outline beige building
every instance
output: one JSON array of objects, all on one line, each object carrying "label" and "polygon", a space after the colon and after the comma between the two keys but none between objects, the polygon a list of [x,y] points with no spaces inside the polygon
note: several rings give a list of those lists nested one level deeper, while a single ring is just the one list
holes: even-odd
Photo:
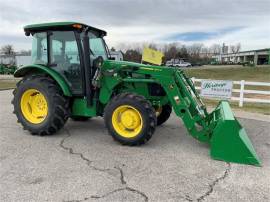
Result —
[{"label": "beige building", "polygon": [[235,63],[241,63],[248,62],[252,64],[259,65],[266,64],[270,64],[270,48],[265,48],[267,49],[262,49],[246,51],[242,51],[237,53],[233,53],[221,54],[212,56],[212,58],[216,60],[216,62],[223,63],[230,63],[228,62]]}]

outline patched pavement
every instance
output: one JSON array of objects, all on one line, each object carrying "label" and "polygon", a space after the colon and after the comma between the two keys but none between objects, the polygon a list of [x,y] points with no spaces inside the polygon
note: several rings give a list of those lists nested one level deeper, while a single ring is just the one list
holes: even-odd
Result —
[{"label": "patched pavement", "polygon": [[212,160],[209,155],[209,145],[198,142],[188,134],[181,121],[173,115],[163,126],[157,128],[153,138],[145,145],[138,147],[121,146],[110,137],[105,128],[102,118],[94,118],[86,122],[78,122],[68,121],[63,130],[54,135],[42,137],[32,136],[16,122],[16,117],[12,114],[11,97],[11,91],[0,91],[0,201],[61,201],[66,202],[89,201],[229,201],[270,201],[270,122],[258,121],[247,119],[239,119],[245,128],[263,164],[262,167],[235,164]]}]

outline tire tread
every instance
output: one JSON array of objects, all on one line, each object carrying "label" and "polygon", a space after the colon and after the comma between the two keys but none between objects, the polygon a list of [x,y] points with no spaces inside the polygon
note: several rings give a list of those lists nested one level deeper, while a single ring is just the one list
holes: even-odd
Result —
[{"label": "tire tread", "polygon": [[[69,99],[63,95],[63,94],[60,88],[55,81],[51,78],[44,75],[32,74],[33,75],[28,75],[21,80],[16,84],[17,88],[14,89],[13,94],[14,96],[11,102],[14,106],[14,110],[13,112],[17,117],[17,122],[22,124],[24,130],[28,130],[33,135],[40,135],[38,136],[50,135],[56,132],[62,128],[65,124],[69,117]],[[54,103],[52,111],[53,116],[49,117],[47,124],[39,129],[38,131],[32,127],[27,124],[25,124],[21,117],[21,113],[19,109],[16,105],[15,99],[17,94],[20,89],[21,85],[26,85],[24,84],[30,81],[33,82],[41,83],[52,96],[51,95],[53,104]]]},{"label": "tire tread", "polygon": [[[112,98],[112,99],[107,105],[104,110],[105,114],[104,113],[105,124],[110,134],[112,135],[113,139],[119,142],[124,145],[133,146],[145,144],[146,142],[150,140],[153,135],[155,131],[155,128],[157,124],[156,116],[155,115],[155,111],[150,102],[143,97],[143,96],[132,93],[121,93]],[[118,138],[114,135],[112,131],[110,131],[109,123],[111,119],[111,114],[108,114],[108,111],[110,111],[110,108],[113,107],[114,103],[118,102],[120,100],[124,100],[122,99],[127,99],[136,100],[136,102],[145,108],[148,117],[149,123],[149,127],[148,131],[146,131],[142,138],[141,138],[136,141],[131,142],[122,140]]]}]

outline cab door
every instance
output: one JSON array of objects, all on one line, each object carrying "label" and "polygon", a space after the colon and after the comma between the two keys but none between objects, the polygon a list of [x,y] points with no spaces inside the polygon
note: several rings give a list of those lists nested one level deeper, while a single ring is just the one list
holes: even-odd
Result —
[{"label": "cab door", "polygon": [[68,84],[71,90],[74,95],[83,95],[83,83],[82,62],[82,58],[80,49],[78,41],[75,36],[75,31],[52,31],[49,38],[50,42],[50,65],[54,70],[58,72],[64,77]]}]

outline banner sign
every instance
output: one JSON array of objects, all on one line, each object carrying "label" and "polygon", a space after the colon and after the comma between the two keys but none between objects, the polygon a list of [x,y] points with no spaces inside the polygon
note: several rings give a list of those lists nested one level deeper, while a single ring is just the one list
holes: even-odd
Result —
[{"label": "banner sign", "polygon": [[148,62],[152,64],[159,65],[161,65],[162,61],[162,59],[164,55],[162,52],[158,51],[148,48],[144,48],[142,56],[142,61]]},{"label": "banner sign", "polygon": [[233,83],[232,81],[214,80],[202,80],[201,85],[201,96],[206,97],[224,98],[231,98],[232,92]]}]

